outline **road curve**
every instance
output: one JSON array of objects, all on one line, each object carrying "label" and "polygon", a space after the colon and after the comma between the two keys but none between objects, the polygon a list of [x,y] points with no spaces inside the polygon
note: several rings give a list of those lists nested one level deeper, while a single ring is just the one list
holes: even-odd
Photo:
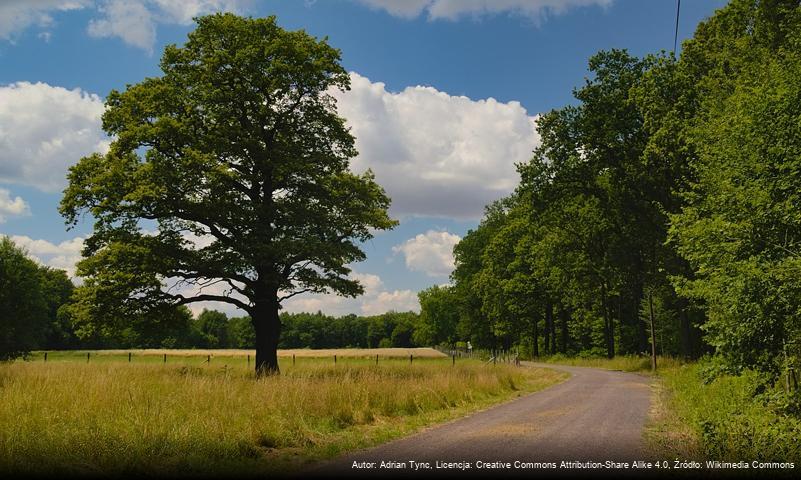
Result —
[{"label": "road curve", "polygon": [[[369,449],[355,452],[317,466],[310,473],[385,476],[385,472],[353,468],[354,462],[408,461],[431,462],[503,462],[619,461],[643,460],[643,431],[650,405],[650,379],[642,375],[598,369],[527,363],[531,366],[550,368],[570,373],[571,377],[563,383],[455,421],[431,428],[414,435]],[[408,468],[398,474],[414,475]]]}]

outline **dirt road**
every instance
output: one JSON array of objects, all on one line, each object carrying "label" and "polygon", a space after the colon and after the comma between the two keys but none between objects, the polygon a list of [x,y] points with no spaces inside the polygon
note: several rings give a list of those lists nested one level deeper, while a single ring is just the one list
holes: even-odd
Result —
[{"label": "dirt road", "polygon": [[[643,460],[643,429],[647,418],[650,402],[649,378],[641,375],[589,368],[528,364],[567,371],[572,377],[560,384],[456,421],[432,428],[417,434],[370,449],[353,453],[322,465],[316,471],[325,473],[362,474],[373,476],[391,473],[392,469],[379,469],[380,462],[405,462],[406,466],[394,472],[405,476],[415,474],[411,461],[427,463],[433,470],[437,462],[466,462],[471,464],[470,472],[478,474],[476,462],[499,462],[502,467],[506,462],[625,461]],[[371,468],[354,468],[354,463],[363,465]],[[459,468],[446,470],[453,473]],[[483,469],[485,474],[494,473]]]}]

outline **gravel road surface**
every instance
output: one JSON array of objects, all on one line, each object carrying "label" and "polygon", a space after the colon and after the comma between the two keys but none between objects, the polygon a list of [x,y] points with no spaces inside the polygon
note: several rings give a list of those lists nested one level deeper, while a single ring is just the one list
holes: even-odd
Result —
[{"label": "gravel road surface", "polygon": [[[306,473],[336,474],[381,477],[395,473],[400,476],[427,476],[445,473],[475,474],[514,473],[532,476],[538,475],[529,469],[506,469],[503,464],[518,462],[560,462],[565,461],[594,462],[648,460],[643,457],[643,429],[647,419],[650,403],[650,379],[643,375],[598,369],[526,363],[531,366],[551,368],[571,373],[571,377],[563,383],[483,411],[374,448],[355,452],[325,463]],[[470,469],[451,468],[436,469],[437,462],[469,463]],[[379,467],[381,461],[405,463],[405,467],[396,470]],[[430,468],[416,471],[411,461],[427,463]],[[486,462],[491,468],[478,468],[477,462]],[[354,462],[363,465],[369,468],[354,468]],[[501,469],[491,467],[497,461]],[[575,474],[576,470],[564,472]]]}]

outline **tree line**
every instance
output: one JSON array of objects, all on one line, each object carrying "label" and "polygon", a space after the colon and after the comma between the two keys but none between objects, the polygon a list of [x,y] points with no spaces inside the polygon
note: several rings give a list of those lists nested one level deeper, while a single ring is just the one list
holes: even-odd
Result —
[{"label": "tree line", "polygon": [[[33,350],[158,348],[253,349],[256,345],[254,325],[249,315],[230,317],[224,312],[205,309],[196,316],[185,306],[177,307],[156,324],[148,320],[132,318],[121,328],[96,328],[74,320],[71,315],[76,305],[72,297],[76,287],[65,271],[38,264],[7,237],[0,237],[0,361],[23,356]],[[369,316],[346,315],[338,317],[317,313],[281,313],[282,334],[278,348],[371,348],[428,346],[429,337],[419,335],[420,319],[416,312],[390,312]]]},{"label": "tree line", "polygon": [[[425,346],[415,340],[414,334],[418,321],[418,315],[413,312],[388,312],[380,315],[362,316],[351,314],[336,317],[319,312],[315,313],[291,313],[285,312],[281,314],[282,334],[278,349],[369,348],[407,347]],[[180,308],[182,320],[171,322],[169,328],[150,331],[127,328],[112,335],[93,341],[87,338],[80,343],[83,348],[160,348],[253,349],[256,345],[255,332],[252,320],[249,316],[228,317],[223,311],[205,309],[194,318],[187,307]]]},{"label": "tree line", "polygon": [[649,352],[654,338],[658,353],[691,357],[714,351],[722,369],[753,368],[775,376],[783,367],[785,348],[797,348],[801,339],[801,52],[801,10],[796,0],[735,0],[698,26],[693,38],[685,42],[680,57],[664,52],[638,58],[622,50],[601,51],[589,60],[589,77],[574,93],[576,103],[540,115],[536,124],[542,141],[530,161],[517,165],[521,181],[514,193],[487,206],[480,225],[468,233],[454,249],[456,267],[449,287],[435,286],[421,293],[421,313],[436,341],[449,342],[459,337],[488,348],[519,346],[535,355],[557,353],[613,356]]}]

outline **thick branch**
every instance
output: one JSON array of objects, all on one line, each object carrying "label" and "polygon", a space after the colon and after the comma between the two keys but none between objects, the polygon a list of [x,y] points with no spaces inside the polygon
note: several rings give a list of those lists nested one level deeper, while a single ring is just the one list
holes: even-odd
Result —
[{"label": "thick branch", "polygon": [[251,305],[237,299],[228,296],[207,294],[200,294],[189,297],[185,297],[182,295],[169,295],[172,299],[176,300],[176,306],[184,305],[197,302],[206,301],[215,301],[232,304],[245,311],[250,312],[252,309]]}]

